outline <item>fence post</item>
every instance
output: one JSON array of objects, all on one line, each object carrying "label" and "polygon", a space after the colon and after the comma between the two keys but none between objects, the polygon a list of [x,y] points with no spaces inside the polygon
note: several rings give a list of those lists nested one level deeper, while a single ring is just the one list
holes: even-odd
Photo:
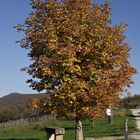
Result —
[{"label": "fence post", "polygon": [[128,119],[126,119],[125,122],[125,132],[124,137],[125,135],[125,140],[128,140]]},{"label": "fence post", "polygon": [[65,129],[63,128],[49,127],[48,127],[45,129],[47,133],[47,140],[63,140],[63,134],[65,133]]}]

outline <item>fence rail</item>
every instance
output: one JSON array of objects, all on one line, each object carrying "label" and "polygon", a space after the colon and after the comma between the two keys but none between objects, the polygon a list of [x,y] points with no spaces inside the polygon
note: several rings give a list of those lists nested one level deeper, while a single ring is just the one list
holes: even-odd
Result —
[{"label": "fence rail", "polygon": [[6,128],[10,128],[22,125],[26,125],[30,123],[43,120],[47,120],[54,119],[54,117],[50,115],[44,115],[40,117],[39,117],[25,118],[27,119],[21,118],[17,120],[14,120],[6,122],[4,122],[0,123],[0,129]]}]

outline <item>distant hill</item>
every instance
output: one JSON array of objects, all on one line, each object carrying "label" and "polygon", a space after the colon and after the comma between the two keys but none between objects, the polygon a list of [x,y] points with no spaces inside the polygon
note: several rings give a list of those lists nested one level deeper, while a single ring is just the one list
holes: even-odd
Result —
[{"label": "distant hill", "polygon": [[11,93],[8,95],[4,96],[0,98],[0,106],[21,106],[25,105],[29,98],[33,97],[36,98],[42,98],[48,96],[48,94],[39,93],[33,94],[27,94],[15,93]]}]

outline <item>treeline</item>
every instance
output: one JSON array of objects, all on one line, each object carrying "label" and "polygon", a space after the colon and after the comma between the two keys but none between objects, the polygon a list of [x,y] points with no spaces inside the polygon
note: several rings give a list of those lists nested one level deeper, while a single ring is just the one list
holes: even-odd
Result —
[{"label": "treeline", "polygon": [[22,105],[18,106],[0,106],[0,123],[2,122],[6,122],[11,120],[15,120],[23,118],[30,118],[44,115],[44,114],[43,110],[39,109],[31,109],[28,105],[27,103],[27,105],[23,105],[22,107]]},{"label": "treeline", "polygon": [[123,98],[120,102],[120,106],[124,108],[133,109],[131,108],[136,108],[140,107],[140,95],[133,95],[135,96],[130,96]]},{"label": "treeline", "polygon": [[[11,120],[15,120],[23,118],[23,119],[28,118],[36,117],[41,116],[45,114],[44,111],[39,108],[33,109],[30,108],[31,105],[30,104],[32,100],[31,97],[26,104],[27,105],[8,106],[0,106],[0,123],[2,122],[6,122]],[[136,108],[140,107],[140,95],[136,95],[132,96],[129,96],[124,98],[120,101],[119,106],[122,108],[126,108],[130,109],[132,108]]]}]

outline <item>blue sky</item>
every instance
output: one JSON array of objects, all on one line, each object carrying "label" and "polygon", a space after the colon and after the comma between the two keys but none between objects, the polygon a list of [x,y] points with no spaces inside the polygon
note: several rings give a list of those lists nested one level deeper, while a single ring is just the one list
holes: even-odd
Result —
[{"label": "blue sky", "polygon": [[[30,0],[0,0],[1,4],[0,5],[0,96],[3,96],[12,92],[27,93],[33,93],[37,91],[31,91],[33,90],[27,86],[26,81],[29,77],[25,72],[21,72],[20,69],[24,67],[29,65],[29,60],[27,56],[27,52],[23,49],[17,44],[15,42],[21,38],[22,38],[22,34],[17,33],[17,31],[12,27],[18,23],[23,23],[25,19],[28,15],[32,9],[31,8],[29,4]],[[140,10],[139,5],[140,7],[140,0],[109,0],[112,4],[112,14],[113,24],[118,24],[122,22],[128,24],[128,29],[126,32],[127,37],[128,37],[127,41],[131,48],[132,48],[131,53],[130,63],[137,69],[138,73],[133,77],[135,84],[133,85],[132,86],[130,91],[134,94],[140,94],[140,85],[139,87],[140,79],[140,54],[139,56],[140,50],[140,38],[139,40],[140,34],[140,15],[139,17]],[[100,3],[104,1],[105,0],[97,0],[95,1]]]}]

